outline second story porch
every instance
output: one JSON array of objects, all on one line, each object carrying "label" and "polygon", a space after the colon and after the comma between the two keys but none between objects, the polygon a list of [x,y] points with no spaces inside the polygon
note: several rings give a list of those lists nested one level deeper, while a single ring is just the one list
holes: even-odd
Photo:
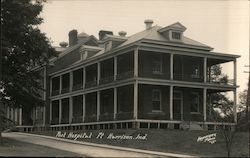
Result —
[{"label": "second story porch", "polygon": [[[130,78],[142,78],[182,82],[193,84],[193,83],[216,84],[228,86],[236,86],[236,68],[237,70],[236,58],[232,57],[223,59],[222,57],[211,56],[186,54],[181,53],[179,54],[175,52],[171,53],[171,51],[167,52],[149,51],[141,50],[129,51],[128,52],[105,59],[92,64],[87,65],[63,74],[51,78],[51,96],[67,93],[73,91],[81,90],[95,87],[101,85],[103,85],[118,81],[124,80]],[[231,74],[222,66],[225,64],[231,64]]]}]

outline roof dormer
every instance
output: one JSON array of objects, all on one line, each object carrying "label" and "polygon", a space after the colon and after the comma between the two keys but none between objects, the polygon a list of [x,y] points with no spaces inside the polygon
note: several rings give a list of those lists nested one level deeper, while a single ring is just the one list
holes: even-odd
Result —
[{"label": "roof dormer", "polygon": [[114,48],[118,46],[122,43],[128,39],[126,36],[127,33],[124,31],[120,31],[119,34],[119,36],[115,35],[106,34],[104,38],[103,38],[101,42],[100,40],[100,44],[102,44],[103,49],[104,47],[105,52],[107,52]]},{"label": "roof dormer", "polygon": [[186,27],[181,24],[182,23],[177,22],[173,24],[160,29],[157,31],[160,33],[166,38],[171,41],[176,42],[182,42],[183,40],[183,33],[186,29]]},{"label": "roof dormer", "polygon": [[80,48],[80,60],[84,60],[93,56],[95,56],[95,55],[104,51],[103,48],[98,47],[94,46],[82,45]]}]

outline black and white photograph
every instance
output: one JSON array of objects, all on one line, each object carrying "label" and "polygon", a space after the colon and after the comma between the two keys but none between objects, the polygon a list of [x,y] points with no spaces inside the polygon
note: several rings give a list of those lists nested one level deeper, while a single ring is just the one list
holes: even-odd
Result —
[{"label": "black and white photograph", "polygon": [[0,65],[0,157],[147,157],[181,157],[249,157],[250,93],[250,58],[249,51],[250,5],[249,0],[92,0],[1,0],[1,42]]}]

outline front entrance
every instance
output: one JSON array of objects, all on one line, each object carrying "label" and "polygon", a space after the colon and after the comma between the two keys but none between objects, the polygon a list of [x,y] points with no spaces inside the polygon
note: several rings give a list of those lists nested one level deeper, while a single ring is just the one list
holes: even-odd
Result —
[{"label": "front entrance", "polygon": [[181,91],[174,91],[173,98],[173,119],[176,120],[183,120],[183,96]]}]

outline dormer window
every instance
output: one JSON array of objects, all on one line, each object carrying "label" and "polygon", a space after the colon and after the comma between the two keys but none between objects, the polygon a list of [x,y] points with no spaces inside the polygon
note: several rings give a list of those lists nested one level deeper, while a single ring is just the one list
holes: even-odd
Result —
[{"label": "dormer window", "polygon": [[177,40],[181,40],[181,33],[179,32],[172,32],[172,39]]},{"label": "dormer window", "polygon": [[162,34],[166,38],[171,41],[176,42],[182,42],[183,34],[186,29],[187,28],[180,23],[178,22],[176,23],[175,23],[171,25],[165,27],[158,30],[158,32]]}]

